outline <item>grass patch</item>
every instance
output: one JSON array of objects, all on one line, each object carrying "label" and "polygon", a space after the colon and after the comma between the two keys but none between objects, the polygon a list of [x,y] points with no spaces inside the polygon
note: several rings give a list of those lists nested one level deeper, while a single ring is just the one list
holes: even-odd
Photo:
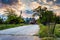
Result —
[{"label": "grass patch", "polygon": [[[44,37],[48,37],[48,35],[50,36],[49,32],[48,34],[49,30],[49,27],[47,26],[42,25],[44,24],[40,24],[40,28],[38,36],[41,38]],[[55,35],[56,37],[60,37],[60,24],[56,24],[55,31]],[[52,32],[52,31],[51,30],[51,32]]]},{"label": "grass patch", "polygon": [[60,24],[57,24],[55,30],[55,35],[58,37],[60,37]]},{"label": "grass patch", "polygon": [[47,37],[48,35],[47,36],[48,32],[48,30],[47,32],[48,28],[42,24],[40,24],[40,28],[38,36],[39,34],[39,37],[43,38],[41,37]]},{"label": "grass patch", "polygon": [[42,38],[42,40],[56,40],[56,38],[50,37],[46,37]]},{"label": "grass patch", "polygon": [[5,29],[17,27],[25,25],[28,25],[26,24],[0,24],[0,30],[4,30]]}]

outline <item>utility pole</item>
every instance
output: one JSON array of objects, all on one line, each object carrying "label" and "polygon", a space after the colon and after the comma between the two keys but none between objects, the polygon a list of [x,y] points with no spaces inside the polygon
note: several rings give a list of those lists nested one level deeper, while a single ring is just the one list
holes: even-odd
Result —
[{"label": "utility pole", "polygon": [[20,18],[22,14],[22,9],[20,12]]}]

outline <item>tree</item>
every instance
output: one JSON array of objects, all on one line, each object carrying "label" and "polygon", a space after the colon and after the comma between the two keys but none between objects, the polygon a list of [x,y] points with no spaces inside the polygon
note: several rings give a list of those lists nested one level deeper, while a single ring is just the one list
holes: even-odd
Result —
[{"label": "tree", "polygon": [[60,16],[57,16],[56,19],[56,23],[59,24],[60,24]]},{"label": "tree", "polygon": [[5,11],[8,17],[8,20],[7,18],[6,23],[11,24],[17,24],[22,22],[24,20],[19,16],[18,18],[15,12],[15,10],[11,9],[10,10],[9,8]]},{"label": "tree", "polygon": [[[37,8],[33,10],[35,12],[35,14],[33,14],[33,16],[38,15],[39,16],[38,22],[41,22],[39,23],[40,24],[40,23],[46,26],[45,28],[47,28],[48,30],[45,29],[46,30],[46,32],[43,32],[42,34],[44,34],[45,33],[46,34],[47,31],[48,36],[53,36],[54,35],[55,26],[56,26],[56,15],[54,15],[53,11],[47,10],[47,8],[45,7],[44,8],[41,8],[40,6]],[[41,32],[40,33],[41,33]],[[53,34],[53,35],[52,34]]]},{"label": "tree", "polygon": [[33,14],[33,18],[35,15],[38,15],[40,19],[41,15],[42,10],[40,5],[39,7],[38,7],[32,11],[36,13]]},{"label": "tree", "polygon": [[48,23],[54,22],[55,20],[55,16],[53,12],[54,11],[47,10],[47,8],[46,7],[42,8],[41,7],[40,5],[38,8],[34,9],[34,13],[35,12],[37,13],[33,14],[33,16],[38,15],[41,23],[45,25]]},{"label": "tree", "polygon": [[3,23],[3,19],[1,17],[0,19],[0,24],[2,24]]}]

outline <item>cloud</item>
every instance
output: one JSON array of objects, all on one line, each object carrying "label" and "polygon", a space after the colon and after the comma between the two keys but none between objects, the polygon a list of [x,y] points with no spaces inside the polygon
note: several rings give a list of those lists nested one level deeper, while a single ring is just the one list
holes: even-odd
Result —
[{"label": "cloud", "polygon": [[30,7],[32,9],[34,9],[38,7],[39,5],[40,7],[40,4],[36,2],[31,2]]},{"label": "cloud", "polygon": [[25,18],[27,18],[28,16],[28,18],[32,17],[32,14],[29,14],[24,11],[23,12],[22,16]]},{"label": "cloud", "polygon": [[56,4],[60,4],[60,0],[56,0],[55,2]]},{"label": "cloud", "polygon": [[[6,7],[12,8],[17,11],[16,12],[19,16],[21,9],[23,11],[27,10],[31,10],[37,8],[38,6],[47,7],[49,9],[47,10],[52,10],[57,13],[59,13],[60,7],[60,6],[56,5],[53,5],[55,1],[55,4],[59,4],[57,2],[60,0],[56,1],[58,0],[18,0],[18,2],[16,4],[14,0],[12,1],[13,0],[9,0],[13,2],[10,2],[14,4],[10,6],[10,4],[6,5],[3,5],[6,3],[2,4],[1,1],[1,0],[0,1],[0,8],[5,9],[6,9]],[[30,18],[31,15],[24,13],[22,14],[24,17],[27,16],[25,17],[29,16]],[[1,11],[5,11],[0,9],[0,12],[4,13]],[[25,15],[26,16],[24,16],[24,15]]]},{"label": "cloud", "polygon": [[55,1],[57,0],[53,0]]},{"label": "cloud", "polygon": [[19,2],[18,1],[18,0],[1,0],[2,5],[3,4],[11,5]]},{"label": "cloud", "polygon": [[55,10],[55,12],[54,13],[58,16],[60,16],[60,10]]},{"label": "cloud", "polygon": [[47,0],[42,0],[42,2],[47,3]]},{"label": "cloud", "polygon": [[50,2],[46,2],[48,3],[46,4],[53,5],[53,2],[51,1]]},{"label": "cloud", "polygon": [[55,5],[56,6],[51,7],[56,10],[56,9],[60,9],[60,7]]},{"label": "cloud", "polygon": [[20,0],[21,2],[27,5],[28,5],[35,0]]}]

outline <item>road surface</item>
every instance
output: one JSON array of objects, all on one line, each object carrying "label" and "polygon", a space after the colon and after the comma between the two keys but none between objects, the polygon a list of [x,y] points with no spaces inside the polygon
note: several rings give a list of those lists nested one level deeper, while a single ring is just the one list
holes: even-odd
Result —
[{"label": "road surface", "polygon": [[35,34],[39,31],[39,26],[37,25],[28,25],[26,26],[22,26],[13,28],[2,30],[0,30],[0,40],[40,40],[40,38],[36,36],[31,36]]},{"label": "road surface", "polygon": [[40,40],[40,38],[36,36],[15,36],[7,35],[3,36],[4,35],[0,36],[0,40]]},{"label": "road surface", "polygon": [[37,25],[26,25],[28,26],[23,26],[12,28],[4,30],[2,30],[0,31],[0,35],[32,35],[36,34],[39,30],[39,26]]}]

